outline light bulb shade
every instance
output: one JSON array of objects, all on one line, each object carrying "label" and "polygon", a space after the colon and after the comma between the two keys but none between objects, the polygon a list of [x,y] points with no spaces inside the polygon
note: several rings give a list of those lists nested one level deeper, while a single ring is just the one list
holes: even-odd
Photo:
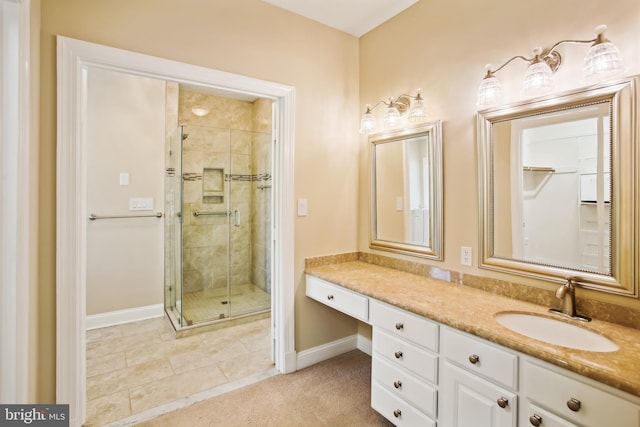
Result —
[{"label": "light bulb shade", "polygon": [[608,41],[600,43],[595,43],[588,51],[584,61],[584,67],[585,79],[588,81],[596,81],[609,76],[623,72],[624,65],[619,51],[615,45]]},{"label": "light bulb shade", "polygon": [[374,116],[371,112],[367,112],[362,116],[360,126],[360,132],[364,134],[370,134],[375,132],[377,128],[377,122]]},{"label": "light bulb shade", "polygon": [[528,68],[525,74],[523,84],[523,92],[528,95],[533,95],[542,94],[550,91],[554,85],[552,69],[543,61],[532,63]]},{"label": "light bulb shade", "polygon": [[384,115],[383,121],[385,128],[392,128],[397,126],[401,123],[401,118],[399,110],[392,104],[387,109]]},{"label": "light bulb shade", "polygon": [[503,91],[501,82],[495,76],[491,75],[490,77],[485,77],[482,81],[478,89],[477,106],[480,107],[488,107],[496,105],[502,101]]},{"label": "light bulb shade", "polygon": [[409,123],[419,123],[425,121],[426,117],[426,112],[423,98],[418,98],[412,102],[410,109],[408,113],[408,119]]}]

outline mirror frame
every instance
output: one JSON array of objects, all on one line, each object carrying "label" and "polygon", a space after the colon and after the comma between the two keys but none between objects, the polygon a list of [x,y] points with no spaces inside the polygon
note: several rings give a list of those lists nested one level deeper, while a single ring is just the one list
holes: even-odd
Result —
[{"label": "mirror frame", "polygon": [[[370,248],[443,261],[443,187],[442,146],[442,126],[441,121],[434,121],[392,131],[373,134],[369,136],[371,163],[370,188]],[[431,167],[429,172],[430,180],[430,213],[429,222],[431,241],[431,246],[426,246],[380,239],[377,237],[376,186],[376,145],[421,136],[427,136],[428,150],[431,160]]]},{"label": "mirror frame", "polygon": [[[560,283],[565,282],[567,277],[576,277],[579,286],[605,292],[634,297],[638,296],[637,282],[640,278],[639,194],[640,160],[638,142],[638,88],[640,76],[634,76],[555,95],[550,95],[532,100],[479,111],[477,115],[477,138],[478,146],[480,245],[479,267],[504,272]],[[492,125],[499,122],[580,107],[603,102],[610,103],[611,118],[611,199],[611,274],[604,274],[495,256],[494,252],[493,195],[493,171],[492,164],[493,144]]]}]

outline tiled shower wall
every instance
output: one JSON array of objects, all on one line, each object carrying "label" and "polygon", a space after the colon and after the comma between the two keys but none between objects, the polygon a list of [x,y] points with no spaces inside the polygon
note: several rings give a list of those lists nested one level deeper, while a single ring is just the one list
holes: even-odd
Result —
[{"label": "tiled shower wall", "polygon": [[[271,218],[271,169],[271,100],[261,99],[251,102],[237,100],[180,90],[178,97],[178,123],[185,126],[185,131],[188,135],[183,144],[183,288],[183,292],[218,291],[226,287],[228,268],[231,286],[252,283],[270,292],[269,264],[270,258],[268,247]],[[203,183],[204,169],[220,169],[231,178],[224,180],[222,197],[205,197]],[[210,114],[201,117],[192,113],[191,109],[196,106],[210,109]],[[228,221],[232,221],[235,209],[240,211],[240,227],[228,226]],[[223,213],[219,216],[206,215],[193,216],[195,211]],[[230,246],[230,257],[226,256]]]}]

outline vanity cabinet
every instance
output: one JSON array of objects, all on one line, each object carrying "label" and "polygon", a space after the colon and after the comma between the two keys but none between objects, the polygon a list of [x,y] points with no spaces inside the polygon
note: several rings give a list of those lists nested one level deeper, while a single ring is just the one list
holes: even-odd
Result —
[{"label": "vanity cabinet", "polygon": [[521,375],[522,379],[521,394],[526,400],[523,404],[521,426],[568,426],[599,427],[604,426],[635,427],[640,426],[640,405],[626,399],[622,393],[591,380],[534,359],[528,359],[523,365]]},{"label": "vanity cabinet", "polygon": [[517,387],[518,359],[517,355],[487,342],[444,326],[441,329],[441,363],[439,421],[442,426],[459,427],[475,426],[482,427],[498,427],[517,426],[517,412],[518,404]]},{"label": "vanity cabinet", "polygon": [[640,398],[527,355],[517,352],[415,314],[357,293],[313,276],[307,276],[307,296],[373,325],[371,406],[397,426],[458,427],[530,426],[539,427],[640,427]]},{"label": "vanity cabinet", "polygon": [[435,426],[437,413],[438,352],[438,343],[439,325],[422,317],[372,299],[370,305],[370,321],[373,325],[372,384],[372,407],[396,425],[401,426]]}]

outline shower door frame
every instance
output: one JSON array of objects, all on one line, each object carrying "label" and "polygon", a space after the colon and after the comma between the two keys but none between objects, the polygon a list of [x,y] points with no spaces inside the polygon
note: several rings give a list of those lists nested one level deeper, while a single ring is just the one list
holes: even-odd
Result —
[{"label": "shower door frame", "polygon": [[293,87],[179,62],[95,44],[57,35],[58,151],[57,155],[56,270],[56,402],[70,405],[69,425],[80,425],[86,420],[86,350],[85,346],[87,207],[86,183],[87,171],[86,157],[87,145],[84,117],[86,90],[85,74],[88,67],[106,68],[116,71],[240,93],[247,93],[274,100],[274,170],[272,244],[273,251],[272,328],[276,369],[283,373],[295,372],[297,359],[294,344],[293,199],[293,164],[295,91]]}]

